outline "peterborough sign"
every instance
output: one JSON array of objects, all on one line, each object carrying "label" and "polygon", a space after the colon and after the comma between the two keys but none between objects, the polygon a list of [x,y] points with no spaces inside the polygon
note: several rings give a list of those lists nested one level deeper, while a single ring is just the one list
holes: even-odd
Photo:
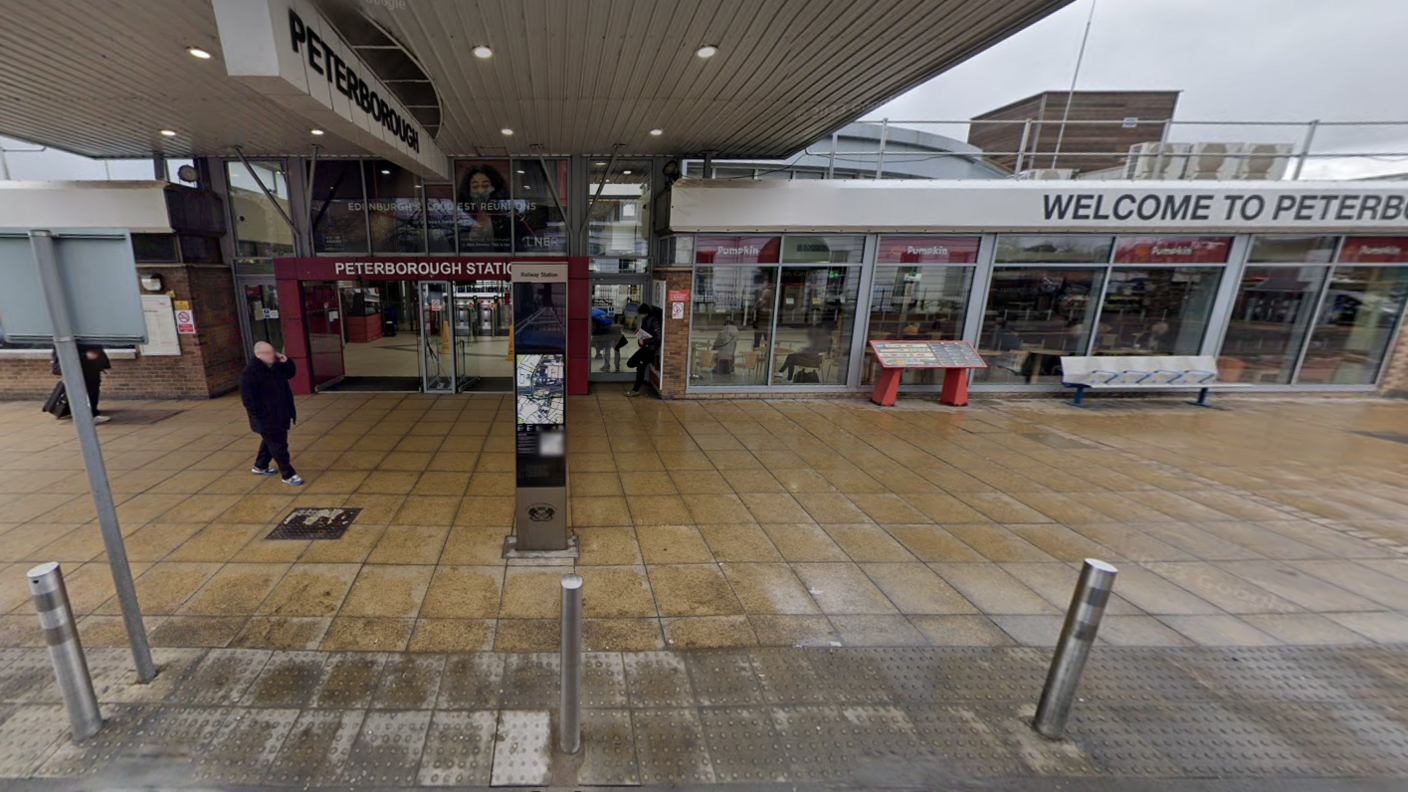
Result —
[{"label": "peterborough sign", "polygon": [[420,125],[329,22],[318,13],[309,0],[212,0],[227,72],[307,120],[310,127],[325,130],[425,177],[449,178],[448,160]]}]

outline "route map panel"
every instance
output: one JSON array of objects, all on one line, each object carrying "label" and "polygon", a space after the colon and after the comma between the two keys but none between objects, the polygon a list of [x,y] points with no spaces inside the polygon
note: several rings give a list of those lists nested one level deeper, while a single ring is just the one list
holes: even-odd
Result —
[{"label": "route map panel", "polygon": [[523,425],[563,424],[565,420],[565,356],[558,354],[529,354],[516,356],[516,367],[517,423]]},{"label": "route map panel", "polygon": [[974,348],[967,341],[953,340],[949,341],[871,341],[870,344],[880,364],[887,368],[987,368],[986,364]]}]

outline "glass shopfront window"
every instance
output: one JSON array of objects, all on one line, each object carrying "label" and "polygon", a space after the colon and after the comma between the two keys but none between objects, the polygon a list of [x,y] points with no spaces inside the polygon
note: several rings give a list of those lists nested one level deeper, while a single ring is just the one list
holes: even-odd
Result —
[{"label": "glass shopfront window", "polygon": [[1248,259],[1248,263],[1328,263],[1332,261],[1339,237],[1329,236],[1276,235],[1253,237]]},{"label": "glass shopfront window", "polygon": [[594,200],[589,221],[589,255],[605,257],[645,257],[649,243],[651,186],[651,162],[647,160],[591,161],[588,174],[588,193]]},{"label": "glass shopfront window", "polygon": [[489,253],[511,253],[513,236],[513,201],[512,190],[505,175],[511,167],[508,160],[471,160],[456,162],[455,169],[458,249],[461,254]]},{"label": "glass shopfront window", "polygon": [[1222,274],[1221,267],[1143,267],[1117,266],[1112,268],[1098,322],[1093,355],[1197,355],[1201,350]]},{"label": "glass shopfront window", "polygon": [[311,205],[314,252],[319,253],[366,253],[368,249],[367,215],[361,162],[353,160],[320,161],[316,166]]},{"label": "glass shopfront window", "polygon": [[773,385],[778,386],[814,385],[818,384],[845,385],[849,368],[851,342],[859,293],[860,267],[785,267],[781,268],[780,285],[773,336]]},{"label": "glass shopfront window", "polygon": [[747,386],[763,386],[768,384],[772,323],[777,301],[777,268],[752,266],[715,266],[701,265],[694,268],[690,346],[690,387]]},{"label": "glass shopfront window", "polygon": [[1031,263],[1036,264],[1089,263],[1108,264],[1114,240],[1111,236],[1071,235],[1004,235],[998,238],[996,257],[997,264]]},{"label": "glass shopfront window", "polygon": [[[289,200],[289,187],[283,163],[279,161],[251,161],[248,170],[242,161],[226,162],[230,202],[235,226],[236,256],[242,258],[267,258],[277,256],[290,256],[294,254],[293,232],[283,217],[292,215]],[[278,208],[273,205],[260,187],[260,182],[273,196]]]},{"label": "glass shopfront window", "polygon": [[1226,381],[1260,384],[1286,384],[1291,382],[1297,359],[1311,327],[1317,301],[1329,271],[1329,266],[1249,266],[1244,271],[1218,361],[1220,378]]},{"label": "glass shopfront window", "polygon": [[427,253],[454,253],[456,249],[457,214],[454,197],[454,184],[423,184],[426,204]]},{"label": "glass shopfront window", "polygon": [[425,230],[425,214],[420,180],[412,173],[391,163],[382,161],[366,161],[364,169],[372,253],[426,253]]},{"label": "glass shopfront window", "polygon": [[1339,266],[1334,269],[1314,327],[1297,382],[1303,384],[1371,385],[1375,382],[1389,351],[1408,293],[1408,267],[1387,267]]},{"label": "glass shopfront window", "polygon": [[864,237],[859,235],[844,235],[798,236],[789,235],[784,238],[781,260],[785,263],[861,263],[864,244]]},{"label": "glass shopfront window", "polygon": [[[514,251],[520,254],[533,255],[565,254],[567,250],[567,237],[565,220],[558,208],[559,204],[565,209],[568,205],[566,160],[547,160],[548,170],[544,171],[543,163],[532,160],[514,160],[513,166],[514,226]],[[553,190],[558,193],[554,200]]]},{"label": "glass shopfront window", "polygon": [[[887,235],[880,238],[871,295],[866,341],[908,338],[942,340],[962,338],[969,296],[974,278],[972,265],[978,261],[980,236],[952,237]],[[902,385],[937,384],[942,380],[942,372],[918,369],[904,371],[901,376]],[[866,345],[862,384],[872,384],[877,373],[873,355]]]},{"label": "glass shopfront window", "polygon": [[1087,354],[1106,268],[998,267],[993,270],[979,345],[989,368],[976,370],[975,381],[1006,383],[1059,383],[1060,356]]}]

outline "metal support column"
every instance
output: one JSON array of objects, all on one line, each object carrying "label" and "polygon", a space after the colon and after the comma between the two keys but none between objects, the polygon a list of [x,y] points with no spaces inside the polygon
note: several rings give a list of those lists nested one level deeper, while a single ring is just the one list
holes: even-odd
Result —
[{"label": "metal support column", "polygon": [[564,753],[577,754],[581,746],[581,713],[580,694],[582,671],[582,578],[574,573],[561,577],[561,627],[560,646],[561,696],[559,718],[559,747]]},{"label": "metal support column", "polygon": [[91,491],[139,681],[148,684],[156,675],[119,524],[115,505],[99,443],[66,297],[57,266],[52,233],[44,230],[30,231],[31,243],[50,315],[54,342]]},{"label": "metal support column", "polygon": [[1306,160],[1310,154],[1311,148],[1320,124],[1320,119],[1314,119],[1309,124],[1306,135],[1291,178],[1293,180],[1299,180]]},{"label": "metal support column", "polygon": [[882,127],[875,175],[875,179],[881,179],[883,175],[885,149],[888,141],[888,127],[889,121],[886,117],[882,122]]},{"label": "metal support column", "polygon": [[102,728],[102,718],[59,565],[50,561],[33,568],[27,573],[30,593],[36,608],[57,679],[57,684],[71,723],[73,740],[77,742],[92,736]]},{"label": "metal support column", "polygon": [[1053,740],[1062,738],[1088,656],[1094,641],[1117,574],[1117,569],[1108,563],[1086,558],[1069,607],[1032,725],[1039,734]]}]

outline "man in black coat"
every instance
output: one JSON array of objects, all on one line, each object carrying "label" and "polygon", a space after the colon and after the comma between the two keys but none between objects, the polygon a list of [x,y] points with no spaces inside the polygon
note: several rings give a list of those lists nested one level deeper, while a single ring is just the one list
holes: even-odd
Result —
[{"label": "man in black coat", "polygon": [[[288,447],[288,431],[296,421],[296,408],[292,392],[288,382],[296,374],[296,365],[266,342],[257,342],[254,348],[255,358],[250,361],[240,378],[241,398],[248,414],[251,429],[260,435],[262,439],[252,472],[258,475],[280,474],[284,483],[293,486],[303,485],[304,481],[295,471],[291,463]],[[272,459],[278,464],[278,471],[269,466]]]}]

